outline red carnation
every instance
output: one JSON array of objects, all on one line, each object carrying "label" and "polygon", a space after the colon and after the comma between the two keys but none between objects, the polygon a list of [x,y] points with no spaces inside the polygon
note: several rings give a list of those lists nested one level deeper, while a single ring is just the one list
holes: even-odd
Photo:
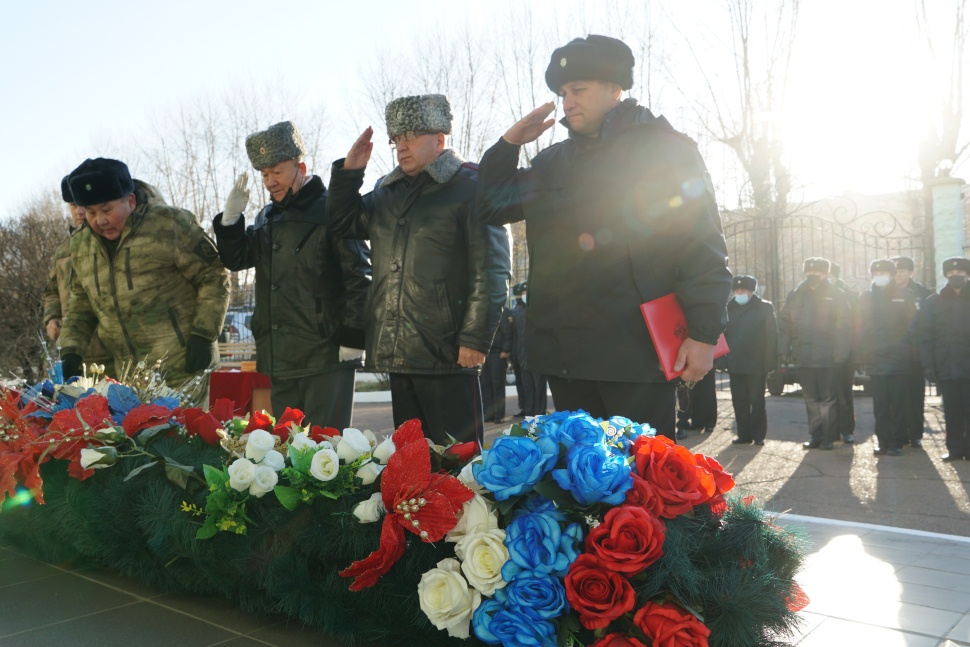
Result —
[{"label": "red carnation", "polygon": [[615,619],[632,610],[635,604],[635,595],[632,585],[622,574],[613,571],[597,557],[588,553],[583,553],[572,563],[564,580],[566,595],[572,609],[578,614],[580,623],[587,629],[592,630],[606,627]]},{"label": "red carnation", "polygon": [[694,456],[686,448],[674,444],[672,440],[662,436],[658,436],[649,439],[642,444],[635,456],[636,473],[651,484],[664,505],[661,517],[672,518],[690,511],[694,506],[707,501],[715,494],[716,489],[714,477],[707,469],[699,467]]},{"label": "red carnation", "polygon": [[642,571],[662,557],[665,529],[661,521],[642,508],[628,505],[623,505],[609,510],[605,516],[604,521],[590,531],[586,540],[586,551],[598,557],[606,567],[631,576]]},{"label": "red carnation", "polygon": [[642,642],[637,639],[627,635],[618,633],[612,633],[601,638],[589,647],[647,647]]},{"label": "red carnation", "polygon": [[708,638],[711,632],[697,617],[672,603],[660,604],[649,602],[634,615],[634,622],[641,631],[651,639],[653,645],[662,645],[666,647],[708,647]]}]

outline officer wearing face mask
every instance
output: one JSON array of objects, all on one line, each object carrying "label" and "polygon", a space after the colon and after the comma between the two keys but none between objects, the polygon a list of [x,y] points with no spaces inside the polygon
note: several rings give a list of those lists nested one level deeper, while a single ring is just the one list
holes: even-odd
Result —
[{"label": "officer wearing face mask", "polygon": [[910,342],[908,332],[918,310],[916,293],[897,285],[893,279],[897,268],[891,260],[882,259],[871,262],[872,286],[860,296],[857,336],[861,359],[870,378],[877,442],[876,455],[898,456],[907,441],[907,424],[912,416],[909,410],[912,400],[908,395],[911,374],[915,364],[915,351]]},{"label": "officer wearing face mask", "polygon": [[805,260],[803,266],[805,278],[788,296],[780,314],[778,352],[783,363],[790,358],[797,371],[807,411],[811,439],[803,444],[803,448],[831,450],[838,435],[836,400],[839,368],[849,360],[852,332],[850,310],[845,293],[826,281],[831,264],[826,258],[813,257]]},{"label": "officer wearing face mask", "polygon": [[760,446],[764,444],[767,427],[765,402],[766,376],[776,368],[776,356],[777,336],[775,312],[772,303],[761,299],[756,293],[758,282],[754,276],[739,275],[734,277],[732,298],[728,305],[728,323],[725,333],[730,352],[716,361],[717,367],[727,369],[730,374],[730,387],[737,428],[737,437],[731,444],[754,444]]},{"label": "officer wearing face mask", "polygon": [[927,298],[918,321],[918,336],[920,344],[920,355],[926,378],[931,382],[936,382],[943,401],[947,454],[942,457],[942,461],[970,460],[970,324],[970,290],[966,284],[970,273],[970,260],[963,258],[950,258],[943,262],[942,271],[948,282],[938,293]]}]

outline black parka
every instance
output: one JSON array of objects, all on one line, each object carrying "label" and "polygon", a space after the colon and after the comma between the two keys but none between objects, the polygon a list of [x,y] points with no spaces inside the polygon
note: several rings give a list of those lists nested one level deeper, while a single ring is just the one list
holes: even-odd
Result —
[{"label": "black parka", "polygon": [[921,362],[926,376],[933,381],[940,380],[970,379],[970,286],[964,288],[958,293],[947,285],[941,291],[926,298],[918,322]]},{"label": "black parka", "polygon": [[778,355],[790,355],[793,364],[798,367],[829,368],[841,365],[849,360],[853,334],[852,315],[846,292],[822,280],[814,291],[807,281],[803,281],[789,295],[780,313],[778,344]]},{"label": "black parka", "polygon": [[754,293],[746,304],[740,305],[733,298],[728,304],[728,324],[725,332],[725,336],[730,352],[718,360],[718,367],[726,368],[731,374],[767,374],[774,370],[777,364],[777,332],[775,312],[772,303],[764,300]]},{"label": "black parka", "polygon": [[327,213],[336,232],[348,238],[370,239],[373,255],[373,284],[367,306],[367,368],[378,372],[413,374],[479,374],[480,368],[463,368],[457,363],[460,345],[487,354],[507,298],[510,275],[510,240],[507,228],[482,225],[476,217],[473,206],[477,173],[475,165],[466,164],[449,148],[414,178],[406,176],[398,167],[371,192],[360,196],[364,170],[344,170],[342,158],[333,164]]},{"label": "black parka", "polygon": [[726,250],[710,177],[694,142],[630,98],[616,106],[606,117],[597,138],[571,133],[569,138],[538,153],[529,169],[517,169],[520,148],[501,139],[484,154],[479,171],[478,209],[482,222],[502,224],[525,220],[529,254],[529,305],[526,310],[529,371],[553,376],[600,381],[659,382],[666,381],[640,310],[641,303],[675,292],[685,310],[690,338],[713,345],[724,328],[732,277],[726,266]]},{"label": "black parka", "polygon": [[213,222],[220,259],[232,272],[256,267],[256,304],[251,326],[257,350],[257,370],[270,376],[289,379],[360,366],[360,362],[338,362],[339,346],[364,348],[364,306],[370,284],[370,252],[365,242],[338,239],[333,235],[326,216],[326,190],[319,176],[314,176],[284,204],[271,203],[262,209],[251,226],[246,228],[242,217],[231,226],[222,226],[222,213]]},{"label": "black parka", "polygon": [[916,368],[917,351],[911,341],[909,332],[918,311],[918,295],[908,288],[900,288],[893,282],[883,288],[873,285],[858,298],[858,309],[856,343],[862,363],[869,375],[883,376],[912,373]]}]

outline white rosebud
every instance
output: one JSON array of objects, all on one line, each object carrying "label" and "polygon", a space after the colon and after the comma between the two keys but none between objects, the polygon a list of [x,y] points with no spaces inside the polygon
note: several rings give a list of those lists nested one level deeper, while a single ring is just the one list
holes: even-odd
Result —
[{"label": "white rosebud", "polygon": [[357,504],[354,508],[352,512],[362,523],[369,523],[376,522],[386,511],[383,502],[381,493],[375,493],[368,499]]},{"label": "white rosebud", "polygon": [[275,450],[271,450],[266,453],[261,461],[259,461],[259,465],[263,466],[267,466],[278,472],[282,470],[285,466],[285,458],[281,453]]},{"label": "white rosebud", "polygon": [[377,444],[377,439],[374,433],[370,430],[363,430],[362,433],[368,441],[371,451],[375,448]]},{"label": "white rosebud", "polygon": [[484,595],[489,596],[494,595],[496,589],[503,588],[506,584],[501,573],[502,567],[510,557],[508,550],[504,543],[506,535],[505,531],[497,528],[480,533],[469,535],[457,543],[455,548],[456,554],[462,561],[461,568],[469,583]]},{"label": "white rosebud", "polygon": [[329,440],[323,440],[318,443],[317,447],[322,449],[326,449],[335,451],[335,444]]},{"label": "white rosebud", "polygon": [[230,476],[229,485],[234,489],[242,492],[248,490],[255,476],[256,471],[256,467],[250,460],[243,458],[238,458],[228,467],[228,472]]},{"label": "white rosebud", "polygon": [[384,466],[371,462],[367,462],[358,469],[356,476],[361,479],[363,485],[369,485],[374,482],[384,468]]},{"label": "white rosebud", "polygon": [[387,436],[381,443],[377,445],[373,452],[373,458],[382,464],[386,465],[390,457],[397,450],[390,436]]},{"label": "white rosebud", "polygon": [[248,437],[245,452],[245,457],[254,461],[260,461],[268,451],[274,449],[275,445],[275,436],[264,430],[253,430]]},{"label": "white rosebud", "polygon": [[472,468],[474,464],[481,464],[481,459],[479,458],[464,466],[457,477],[461,483],[474,492],[480,494],[485,492],[485,488],[478,483],[474,476]]},{"label": "white rosebud", "polygon": [[82,469],[99,469],[114,465],[117,461],[117,451],[113,448],[107,447],[96,449],[81,449],[80,456],[80,462]]},{"label": "white rosebud", "polygon": [[318,449],[311,460],[310,473],[313,477],[321,481],[329,481],[333,479],[337,476],[339,469],[339,458],[336,452],[330,449]]},{"label": "white rosebud", "polygon": [[353,428],[348,428],[343,431],[341,439],[336,446],[336,451],[339,458],[349,464],[362,455],[371,452],[371,447],[370,443],[366,437],[360,430]]},{"label": "white rosebud", "polygon": [[446,534],[446,541],[457,542],[467,536],[484,532],[498,528],[498,516],[491,503],[481,495],[477,494],[472,498],[464,503],[462,511],[455,526]]},{"label": "white rosebud", "polygon": [[450,636],[462,639],[468,639],[470,622],[474,612],[481,602],[481,595],[478,590],[470,588],[461,574],[459,563],[456,559],[448,558],[439,562],[436,568],[423,574],[418,585],[420,607],[435,627],[440,630],[445,629]]},{"label": "white rosebud", "polygon": [[293,434],[289,442],[290,447],[296,450],[302,450],[311,449],[317,447],[317,443],[304,432],[298,432],[300,433]]},{"label": "white rosebud", "polygon": [[256,468],[254,478],[249,487],[249,494],[258,498],[273,490],[278,481],[278,476],[276,472],[272,467],[261,465]]}]

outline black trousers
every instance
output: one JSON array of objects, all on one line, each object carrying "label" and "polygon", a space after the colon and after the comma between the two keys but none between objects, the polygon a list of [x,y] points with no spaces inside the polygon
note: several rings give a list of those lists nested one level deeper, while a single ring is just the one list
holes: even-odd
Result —
[{"label": "black trousers", "polygon": [[549,376],[548,380],[556,410],[573,410],[582,409],[594,417],[606,419],[614,415],[624,416],[635,422],[648,424],[656,429],[658,434],[675,439],[676,385],[672,382],[650,383],[607,382],[571,379]]},{"label": "black trousers", "polygon": [[540,415],[545,414],[548,408],[547,387],[547,379],[545,375],[531,372],[520,362],[513,361],[513,371],[515,375],[519,402],[519,409],[525,415]]},{"label": "black trousers", "polygon": [[487,354],[480,377],[480,381],[484,415],[485,421],[498,421],[504,419],[506,411],[506,398],[505,394],[508,360],[500,357],[500,353],[496,352]]},{"label": "black trousers", "polygon": [[907,389],[908,411],[908,417],[906,427],[906,436],[908,441],[922,440],[923,436],[925,423],[924,419],[925,395],[926,384],[922,369],[918,371],[907,375],[909,385]]},{"label": "black trousers", "polygon": [[737,428],[738,438],[743,441],[754,441],[763,442],[766,436],[767,426],[767,420],[765,399],[766,383],[766,374],[744,374],[730,373],[730,387]]},{"label": "black trousers", "polygon": [[839,374],[843,367],[820,368],[798,367],[798,376],[807,410],[810,438],[812,442],[831,443],[836,441],[839,436],[836,401],[838,396]]},{"label": "black trousers", "polygon": [[872,392],[875,425],[875,434],[881,449],[900,449],[907,441],[907,424],[911,419],[909,408],[911,377],[907,373],[897,375],[870,375],[870,388]]},{"label": "black trousers", "polygon": [[425,435],[437,444],[449,445],[448,433],[459,442],[477,441],[482,444],[484,428],[481,391],[478,376],[461,374],[437,375],[417,375],[391,373],[390,378],[393,417],[395,428],[414,417],[420,420]]},{"label": "black trousers", "polygon": [[837,427],[842,439],[854,433],[855,423],[853,386],[855,370],[851,363],[837,367],[837,398],[836,402],[837,412]]},{"label": "black trousers", "polygon": [[310,423],[324,427],[332,427],[342,430],[352,425],[354,388],[356,371],[352,369],[338,369],[324,373],[305,377],[285,379],[273,378],[271,382],[271,400],[274,416],[279,418],[287,407],[301,410],[305,415],[304,426]]},{"label": "black trousers", "polygon": [[677,413],[677,427],[685,429],[700,429],[713,428],[717,421],[716,383],[715,371],[711,370],[689,390],[685,388],[677,389],[678,408]]},{"label": "black trousers", "polygon": [[970,379],[960,379],[958,380],[941,380],[936,384],[942,397],[946,434],[946,447],[950,455],[970,459]]}]

